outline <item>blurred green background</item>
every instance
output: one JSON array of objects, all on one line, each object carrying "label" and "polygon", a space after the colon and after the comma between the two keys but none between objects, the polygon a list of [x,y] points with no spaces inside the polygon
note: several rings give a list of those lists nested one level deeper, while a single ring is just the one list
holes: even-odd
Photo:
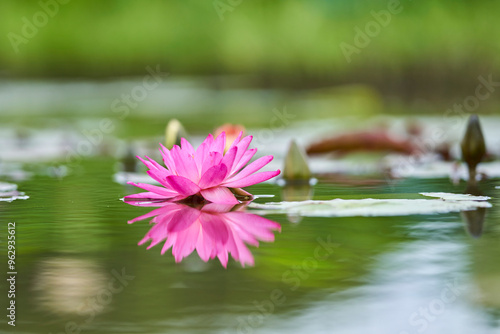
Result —
[{"label": "blurred green background", "polygon": [[[37,1],[19,1],[5,0],[0,3],[0,25],[0,72],[2,78],[104,78],[143,75],[146,66],[156,64],[176,75],[202,76],[225,75],[249,75],[249,86],[264,87],[309,88],[354,83],[370,84],[385,96],[398,96],[404,99],[428,98],[433,99],[473,93],[479,75],[499,74],[500,26],[496,24],[500,3],[496,1],[462,1],[401,0],[399,13],[391,15],[390,22],[371,38],[368,45],[352,55],[349,63],[340,48],[341,43],[355,45],[356,27],[365,30],[367,24],[375,20],[372,13],[388,9],[388,0],[329,1],[325,0],[301,1],[226,0],[216,1],[134,1],[126,0],[57,2],[56,13],[44,23],[43,17],[33,18],[44,7]],[[13,47],[13,33],[21,37],[24,25],[23,16],[32,23],[37,19],[40,24],[33,36]],[[48,5],[54,1],[41,0]]]},{"label": "blurred green background", "polygon": [[[500,28],[497,17],[500,12],[500,2],[491,0],[402,0],[395,6],[393,0],[288,0],[144,1],[120,0],[0,0],[0,181],[15,182],[30,198],[0,205],[0,221],[16,221],[19,244],[19,325],[26,333],[61,332],[69,320],[83,321],[64,309],[66,300],[76,303],[90,295],[80,284],[98,286],[99,277],[123,266],[138,278],[85,331],[90,333],[183,331],[205,333],[238,327],[238,318],[256,312],[254,300],[264,301],[275,288],[287,290],[287,303],[264,321],[264,326],[283,325],[301,332],[316,333],[309,325],[324,325],[324,332],[372,325],[371,333],[400,333],[402,329],[415,330],[406,322],[409,315],[436,298],[449,279],[466,276],[464,286],[475,286],[477,299],[465,293],[436,323],[447,324],[445,331],[435,327],[426,333],[454,332],[450,325],[469,333],[496,333],[500,327],[499,220],[497,179],[486,180],[481,186],[496,204],[486,215],[482,239],[470,239],[468,221],[456,213],[428,216],[388,217],[304,218],[300,223],[284,215],[267,216],[283,225],[275,243],[252,247],[257,267],[244,269],[232,261],[227,271],[216,260],[204,265],[195,256],[176,266],[170,252],[161,257],[158,246],[150,250],[135,245],[151,227],[145,221],[128,227],[126,221],[148,210],[124,205],[118,199],[137,190],[115,182],[117,173],[137,169],[135,154],[158,158],[157,143],[164,140],[165,126],[171,118],[178,118],[195,141],[225,122],[245,125],[260,153],[273,154],[279,169],[291,138],[304,145],[321,136],[340,134],[358,127],[383,129],[413,139],[405,123],[429,114],[422,128],[443,128],[445,144],[458,148],[467,116],[446,111],[476,94],[480,76],[500,83]],[[421,191],[464,192],[465,184],[452,185],[449,178],[388,180],[379,155],[354,156],[343,165],[345,174],[314,186],[314,199],[383,197],[414,198]],[[313,254],[317,238],[331,235],[342,246],[294,291],[283,284],[283,274]],[[472,112],[481,114],[489,149],[499,156],[498,118],[482,116],[499,112],[500,96],[495,88]],[[170,74],[125,109],[124,97],[141,91],[150,66]],[[265,183],[249,190],[254,194],[275,195],[274,199],[260,198],[261,202],[285,199],[280,186]],[[110,121],[113,129],[103,130],[102,120]],[[348,58],[342,48],[357,48]],[[276,114],[291,116],[276,123]],[[438,150],[440,142],[436,141],[431,149]],[[308,318],[297,317],[298,313],[312,315]]]}]

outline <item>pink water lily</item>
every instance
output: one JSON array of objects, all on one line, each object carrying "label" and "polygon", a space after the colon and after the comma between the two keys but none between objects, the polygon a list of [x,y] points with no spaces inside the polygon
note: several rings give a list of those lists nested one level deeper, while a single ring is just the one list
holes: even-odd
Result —
[{"label": "pink water lily", "polygon": [[[246,244],[258,247],[259,241],[274,242],[274,231],[281,229],[280,224],[254,214],[243,211],[244,207],[239,208],[231,205],[210,203],[200,207],[194,207],[174,202],[164,202],[162,203],[148,203],[147,206],[160,206],[150,212],[129,221],[129,224],[146,219],[151,218],[152,227],[138,244],[141,245],[149,241],[148,249],[163,242],[161,255],[171,248],[176,262],[179,262],[196,250],[201,259],[206,262],[217,257],[223,266],[227,266],[229,254],[243,266],[248,265],[254,265],[254,259]],[[140,202],[129,202],[129,204],[143,206]]]},{"label": "pink water lily", "polygon": [[162,185],[158,186],[142,183],[127,182],[148,191],[146,192],[126,196],[124,200],[157,200],[170,199],[176,201],[195,195],[200,195],[206,200],[214,203],[229,204],[239,204],[234,193],[251,195],[239,188],[250,186],[270,179],[280,174],[279,170],[274,171],[256,172],[273,160],[273,155],[264,156],[245,166],[255,154],[258,149],[248,149],[253,136],[242,137],[241,132],[225,153],[226,135],[224,131],[216,139],[210,134],[196,150],[187,140],[181,138],[181,147],[176,145],[170,150],[161,145],[160,151],[166,168],[147,156],[147,160],[137,157],[149,168],[147,172],[150,177]]}]

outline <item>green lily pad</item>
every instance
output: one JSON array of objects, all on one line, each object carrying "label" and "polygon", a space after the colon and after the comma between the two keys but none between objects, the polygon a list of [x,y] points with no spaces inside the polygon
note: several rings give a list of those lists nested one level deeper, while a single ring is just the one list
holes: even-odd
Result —
[{"label": "green lily pad", "polygon": [[263,204],[252,203],[248,206],[257,211],[256,213],[263,215],[281,213],[290,214],[298,216],[317,217],[340,217],[369,216],[392,216],[423,215],[438,214],[474,210],[481,208],[490,208],[492,205],[486,201],[490,197],[482,196],[474,196],[458,194],[434,193],[424,193],[428,196],[440,197],[442,199],[374,199],[370,198],[364,199],[337,199],[321,201],[274,202]]},{"label": "green lily pad", "polygon": [[17,185],[12,183],[0,182],[0,202],[11,202],[17,199],[22,199],[24,200],[29,198],[29,196],[27,196],[22,192],[17,191]]},{"label": "green lily pad", "polygon": [[419,194],[429,197],[436,197],[444,200],[459,201],[486,201],[490,199],[491,199],[491,197],[485,196],[476,196],[469,194],[457,194],[453,193],[437,192],[424,192]]}]

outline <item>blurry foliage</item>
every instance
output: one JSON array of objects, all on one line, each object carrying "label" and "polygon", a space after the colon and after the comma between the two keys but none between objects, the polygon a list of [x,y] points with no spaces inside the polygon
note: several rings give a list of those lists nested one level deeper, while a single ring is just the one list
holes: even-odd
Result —
[{"label": "blurry foliage", "polygon": [[[347,62],[339,46],[341,42],[353,44],[356,25],[362,29],[373,19],[371,12],[387,9],[387,1],[263,1],[244,1],[232,10],[224,13],[224,20],[220,19],[211,1],[99,1],[71,2],[60,6],[58,13],[26,44],[21,44],[16,54],[6,36],[10,31],[20,35],[24,16],[31,20],[34,14],[41,9],[38,1],[22,2],[9,0],[0,2],[0,11],[6,14],[0,22],[0,30],[5,37],[0,40],[0,71],[9,76],[87,76],[98,77],[122,75],[142,75],[146,65],[159,64],[176,74],[254,74],[260,77],[263,84],[282,83],[301,85],[316,85],[322,82],[392,81],[403,76],[419,81],[432,80],[438,82],[445,91],[451,77],[459,76],[474,78],[482,71],[495,72],[500,66],[497,55],[499,26],[493,24],[500,9],[500,3],[491,1],[401,1],[402,13],[392,16],[391,20],[360,54],[353,54],[351,63]],[[400,87],[402,82],[394,82],[392,88]],[[415,84],[405,83],[407,90]]]}]

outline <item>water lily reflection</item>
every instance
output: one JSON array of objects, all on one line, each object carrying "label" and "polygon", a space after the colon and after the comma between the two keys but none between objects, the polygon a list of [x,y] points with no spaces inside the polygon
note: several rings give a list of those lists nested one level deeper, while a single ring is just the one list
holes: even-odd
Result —
[{"label": "water lily reflection", "polygon": [[[478,207],[476,210],[462,211],[461,214],[465,223],[465,228],[469,235],[475,238],[479,238],[482,234],[484,229],[484,225],[487,209],[483,207]],[[469,180],[466,188],[464,193],[469,194],[475,196],[483,196],[484,194],[478,186],[475,180]]]},{"label": "water lily reflection", "polygon": [[[153,217],[151,221],[154,225],[139,243],[141,245],[151,240],[148,249],[164,241],[161,255],[171,248],[176,262],[180,262],[184,258],[196,250],[202,260],[206,262],[210,259],[218,258],[223,266],[227,267],[228,253],[243,265],[254,265],[254,259],[246,244],[258,247],[259,241],[274,242],[274,230],[280,230],[280,225],[275,222],[244,211],[245,205],[236,206],[212,203],[192,206],[185,204],[169,202],[149,203],[148,206],[160,206],[146,214],[129,221],[131,223]],[[144,206],[144,202],[126,202],[133,205]]]}]

